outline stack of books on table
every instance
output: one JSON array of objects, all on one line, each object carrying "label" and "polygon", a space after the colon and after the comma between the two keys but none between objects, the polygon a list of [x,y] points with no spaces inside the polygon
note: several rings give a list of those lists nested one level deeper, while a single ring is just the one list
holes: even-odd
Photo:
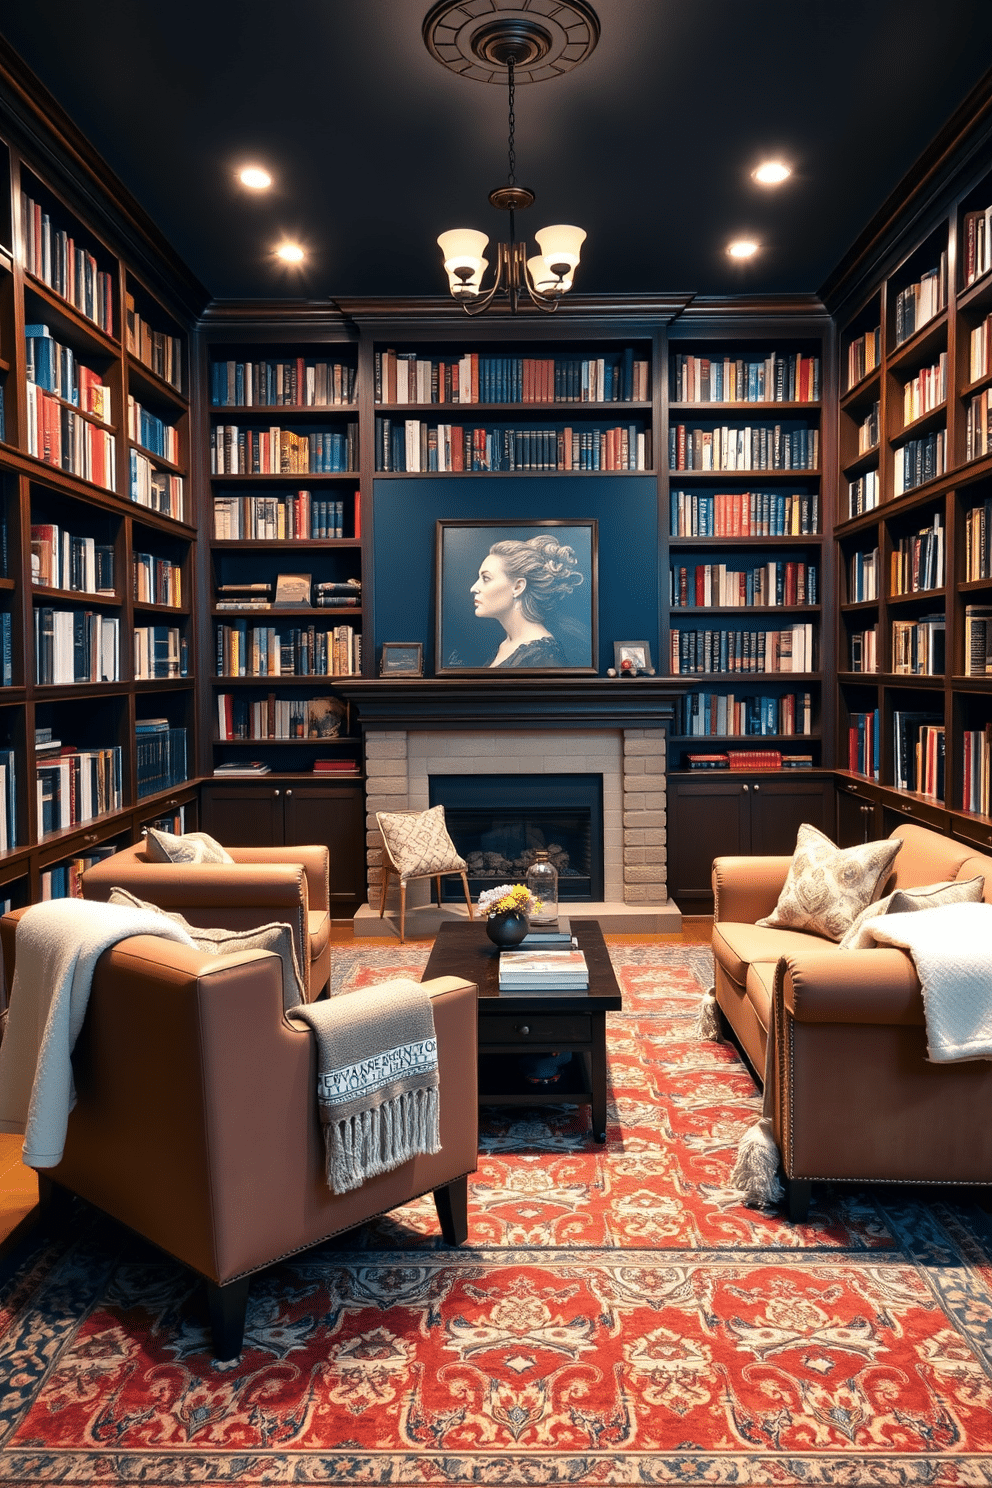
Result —
[{"label": "stack of books on table", "polygon": [[568,949],[577,948],[577,940],[572,934],[568,917],[560,915],[555,921],[544,924],[533,924],[524,938],[513,950],[518,951],[545,949]]},{"label": "stack of books on table", "polygon": [[531,951],[519,949],[501,952],[499,970],[499,988],[501,993],[554,993],[587,991],[589,986],[588,970],[583,952],[578,949],[568,949]]}]

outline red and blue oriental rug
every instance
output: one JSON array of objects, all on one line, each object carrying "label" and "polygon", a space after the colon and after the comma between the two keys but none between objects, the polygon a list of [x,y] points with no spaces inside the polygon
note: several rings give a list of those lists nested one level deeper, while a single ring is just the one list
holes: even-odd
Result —
[{"label": "red and blue oriental rug", "polygon": [[[469,1245],[455,1252],[443,1247],[429,1198],[333,1244],[276,1267],[253,1280],[245,1352],[233,1365],[211,1362],[202,1291],[184,1269],[101,1217],[84,1211],[69,1235],[46,1243],[0,1289],[0,1484],[517,1484],[956,1485],[992,1483],[992,1263],[983,1214],[953,1195],[816,1189],[808,1225],[739,1207],[727,1185],[737,1140],[760,1107],[753,1080],[732,1047],[695,1042],[691,1024],[711,967],[704,948],[612,943],[625,1012],[610,1016],[611,1120],[605,1149],[589,1140],[587,1112],[566,1107],[488,1112],[480,1166],[471,1187]],[[334,978],[344,988],[423,969],[425,947],[337,951]]]}]

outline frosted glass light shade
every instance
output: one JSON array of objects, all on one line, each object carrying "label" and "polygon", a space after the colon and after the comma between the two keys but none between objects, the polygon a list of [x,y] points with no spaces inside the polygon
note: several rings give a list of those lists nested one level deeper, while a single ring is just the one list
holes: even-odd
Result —
[{"label": "frosted glass light shade", "polygon": [[535,235],[542,254],[548,265],[567,263],[572,270],[579,264],[581,246],[588,234],[580,228],[570,225],[561,224],[541,229]]},{"label": "frosted glass light shade", "polygon": [[552,272],[545,257],[541,255],[535,255],[527,260],[527,266],[533,286],[538,293],[548,293],[560,290],[563,294],[571,289],[574,277],[570,271],[562,280]]},{"label": "frosted glass light shade", "polygon": [[454,273],[457,282],[457,270],[467,268],[472,270],[472,279],[477,281],[481,277],[484,253],[489,241],[487,234],[471,229],[453,229],[441,234],[436,240],[442,251],[445,269],[449,275],[449,281]]},{"label": "frosted glass light shade", "polygon": [[461,279],[446,262],[445,266],[448,272],[449,289],[453,296],[466,295],[466,294],[476,296],[481,292],[481,282],[489,263],[489,259],[483,258],[477,261],[478,265],[471,278],[467,280]]}]

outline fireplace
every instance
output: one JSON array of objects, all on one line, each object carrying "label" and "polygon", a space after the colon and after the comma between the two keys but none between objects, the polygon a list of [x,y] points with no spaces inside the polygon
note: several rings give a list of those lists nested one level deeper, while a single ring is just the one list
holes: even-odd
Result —
[{"label": "fireplace", "polygon": [[[505,774],[501,775],[441,775],[429,777],[429,805],[443,805],[449,833],[468,864],[470,889],[474,898],[485,888],[507,882],[521,882],[538,849],[546,850],[559,873],[559,898],[563,901],[593,901],[603,899],[603,777],[599,774]],[[443,881],[444,899],[456,903],[463,892],[457,879]]]}]

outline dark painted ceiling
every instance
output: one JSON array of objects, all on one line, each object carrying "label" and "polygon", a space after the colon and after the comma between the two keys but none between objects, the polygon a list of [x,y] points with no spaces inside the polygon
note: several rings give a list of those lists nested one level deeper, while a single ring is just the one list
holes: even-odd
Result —
[{"label": "dark painted ceiling", "polygon": [[[507,175],[505,90],[450,75],[424,50],[420,28],[430,0],[98,0],[11,0],[0,11],[0,31],[57,98],[212,293],[223,297],[416,295],[441,293],[444,283],[435,236],[449,226],[476,226],[496,237],[506,223],[485,198]],[[518,220],[520,231],[569,220],[589,230],[576,288],[589,293],[687,291],[718,294],[817,290],[898,181],[992,62],[992,3],[980,0],[593,0],[603,28],[597,51],[570,75],[517,90],[517,177],[537,191],[537,204]],[[762,158],[780,153],[795,165],[793,180],[774,192],[756,188],[748,173]],[[267,165],[278,185],[262,198],[235,185],[235,169],[250,159]],[[283,235],[297,236],[309,251],[305,267],[289,271],[271,258],[271,246]],[[757,237],[763,250],[745,266],[726,258],[725,243],[745,233]]]}]

